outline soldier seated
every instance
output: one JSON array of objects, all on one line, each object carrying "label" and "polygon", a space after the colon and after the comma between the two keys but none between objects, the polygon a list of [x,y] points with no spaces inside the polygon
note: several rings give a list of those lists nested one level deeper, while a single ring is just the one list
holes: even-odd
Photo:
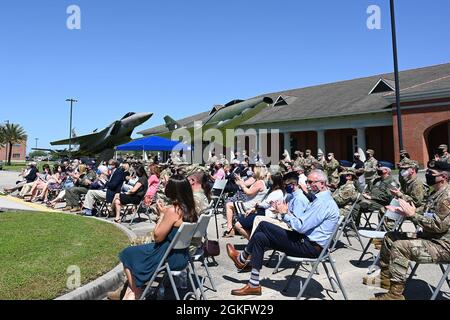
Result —
[{"label": "soldier seated", "polygon": [[353,168],[344,168],[346,169],[342,172],[340,174],[341,181],[337,190],[333,193],[333,197],[339,208],[341,216],[346,216],[349,212],[352,205],[357,198],[358,192],[356,189],[354,182],[357,179],[355,171]]},{"label": "soldier seated", "polygon": [[433,187],[433,192],[429,197],[423,210],[417,210],[413,202],[409,202],[403,199],[399,199],[400,207],[387,207],[388,210],[394,211],[414,221],[423,231],[415,233],[388,232],[384,238],[380,254],[381,272],[377,282],[383,288],[390,291],[373,299],[378,300],[405,300],[403,293],[410,261],[421,263],[433,263],[448,262],[450,258],[450,188],[449,184],[450,164],[444,162],[430,161],[426,175],[427,184]]},{"label": "soldier seated", "polygon": [[[376,210],[380,210],[380,215],[384,214],[382,210],[385,206],[389,205],[393,197],[391,190],[398,188],[398,184],[394,179],[391,174],[391,168],[378,166],[377,173],[379,177],[373,180],[372,184],[367,193],[362,194],[363,198],[356,204],[352,212],[353,218],[357,227],[359,226],[361,216],[362,212],[371,212]],[[393,227],[388,224],[388,228]],[[381,216],[379,217],[381,220]]]}]

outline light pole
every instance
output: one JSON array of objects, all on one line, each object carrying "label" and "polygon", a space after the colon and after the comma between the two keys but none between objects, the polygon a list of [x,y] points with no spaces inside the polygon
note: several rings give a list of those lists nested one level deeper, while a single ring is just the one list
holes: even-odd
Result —
[{"label": "light pole", "polygon": [[78,101],[72,98],[70,99],[66,99],[66,102],[70,102],[70,123],[69,140],[69,159],[71,159],[71,148],[72,142],[71,144],[72,136],[72,119],[73,103]]},{"label": "light pole", "polygon": [[404,149],[403,141],[402,126],[401,110],[400,99],[400,87],[399,78],[398,61],[397,48],[396,31],[394,3],[394,0],[390,0],[391,25],[393,53],[394,65],[395,84],[396,104],[397,119],[399,146],[400,150]]},{"label": "light pole", "polygon": [[38,147],[38,142],[39,138],[35,138],[36,142],[35,147],[36,150]]}]

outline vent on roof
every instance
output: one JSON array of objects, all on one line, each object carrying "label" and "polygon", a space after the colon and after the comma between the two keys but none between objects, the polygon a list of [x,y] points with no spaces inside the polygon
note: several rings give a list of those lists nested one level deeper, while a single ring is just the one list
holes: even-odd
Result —
[{"label": "vent on roof", "polygon": [[377,93],[391,92],[395,91],[395,84],[393,81],[381,78],[379,80],[369,93],[369,95]]},{"label": "vent on roof", "polygon": [[289,96],[282,96],[280,95],[275,101],[273,105],[275,107],[284,106],[289,105],[296,101],[298,98],[299,97]]},{"label": "vent on roof", "polygon": [[288,105],[288,104],[284,98],[280,95],[276,100],[274,104],[275,107],[281,106]]}]

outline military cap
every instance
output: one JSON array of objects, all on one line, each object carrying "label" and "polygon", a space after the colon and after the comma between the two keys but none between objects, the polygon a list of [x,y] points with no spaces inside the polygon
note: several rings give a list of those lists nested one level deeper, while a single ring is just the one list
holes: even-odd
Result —
[{"label": "military cap", "polygon": [[306,153],[311,153],[311,151],[312,150],[308,149],[307,148]]},{"label": "military cap", "polygon": [[296,165],[298,166],[294,166],[293,169],[295,171],[304,171],[304,167],[300,165]]},{"label": "military cap", "polygon": [[346,167],[340,174],[341,175],[354,175],[352,176],[356,177],[356,172],[354,168],[350,167]]},{"label": "military cap", "polygon": [[185,173],[186,171],[186,176],[190,176],[196,173],[202,173],[206,172],[207,169],[206,168],[201,166],[198,164],[193,164],[185,168],[184,169]]},{"label": "military cap", "polygon": [[417,161],[411,160],[404,160],[399,166],[399,168],[403,169],[414,168],[419,168],[419,163]]},{"label": "military cap", "polygon": [[433,170],[444,171],[450,172],[450,164],[444,161],[437,161],[433,160],[428,163],[428,168]]},{"label": "military cap", "polygon": [[374,150],[370,149],[367,149],[366,152],[367,154],[371,154],[373,156],[375,154]]},{"label": "military cap", "polygon": [[439,145],[438,149],[448,150],[448,146],[446,144],[443,144]]},{"label": "military cap", "polygon": [[299,155],[303,152],[297,150],[297,151],[294,152],[294,154]]},{"label": "military cap", "polygon": [[333,156],[334,158],[334,153],[330,152],[329,151],[328,156]]},{"label": "military cap", "polygon": [[403,150],[400,150],[400,155],[407,154],[408,153],[405,149],[401,149]]}]

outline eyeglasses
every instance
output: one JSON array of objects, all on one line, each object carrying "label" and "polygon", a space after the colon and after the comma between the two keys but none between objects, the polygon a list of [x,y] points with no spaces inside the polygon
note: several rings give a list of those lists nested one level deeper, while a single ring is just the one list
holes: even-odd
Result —
[{"label": "eyeglasses", "polygon": [[324,183],[324,181],[318,180],[307,180],[307,182],[306,180],[307,184],[311,184],[319,182],[322,183]]}]

